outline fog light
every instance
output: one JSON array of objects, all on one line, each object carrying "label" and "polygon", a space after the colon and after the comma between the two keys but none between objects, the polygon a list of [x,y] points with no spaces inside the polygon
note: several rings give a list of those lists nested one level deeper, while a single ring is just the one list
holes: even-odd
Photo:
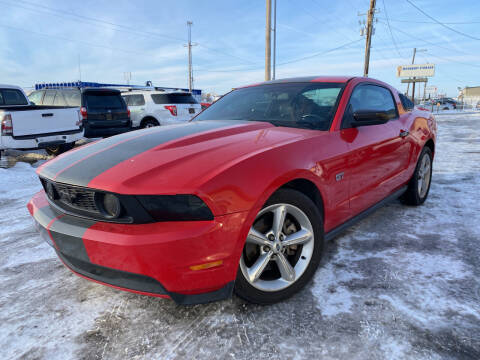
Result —
[{"label": "fog light", "polygon": [[121,205],[119,200],[115,195],[109,194],[105,194],[103,199],[103,203],[104,209],[107,215],[112,218],[117,218],[120,216],[121,210]]}]

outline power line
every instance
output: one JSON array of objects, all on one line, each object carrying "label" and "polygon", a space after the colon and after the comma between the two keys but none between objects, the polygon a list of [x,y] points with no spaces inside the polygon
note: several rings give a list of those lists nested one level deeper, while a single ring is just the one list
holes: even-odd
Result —
[{"label": "power line", "polygon": [[[362,39],[359,39],[352,41],[337,47],[323,51],[307,56],[300,58],[294,59],[277,64],[277,66],[281,66],[297,62],[300,62],[312,58],[345,48],[353,44],[364,40]],[[230,69],[212,70],[196,69],[196,71],[207,72],[232,72],[245,71],[260,70],[264,67],[254,67],[256,68],[236,69]]]},{"label": "power line", "polygon": [[382,0],[384,10],[386,18],[389,31],[390,35],[391,35],[392,41],[394,45],[398,55],[403,58],[403,57],[398,48],[398,46],[393,35],[392,29],[391,29],[388,15],[386,7],[385,2],[386,1]]},{"label": "power line", "polygon": [[[32,11],[37,11],[54,15],[59,16],[58,14],[65,15],[69,17],[74,17],[80,20],[85,22],[94,23],[113,26],[117,28],[107,27],[110,29],[118,31],[123,31],[120,29],[125,29],[129,32],[150,37],[159,37],[182,42],[186,40],[184,39],[164,34],[150,32],[139,30],[136,28],[125,25],[118,24],[108,21],[83,15],[78,14],[74,12],[68,11],[60,10],[41,4],[31,2],[23,0],[16,0],[16,4],[3,1],[0,1],[5,4],[18,7]],[[18,2],[28,5],[26,7],[21,5],[17,3]]]},{"label": "power line", "polygon": [[457,30],[445,24],[434,18],[425,12],[420,8],[414,4],[411,0],[406,0],[407,2],[427,17],[434,21],[438,24],[456,33],[475,40],[480,40],[480,38],[475,37]]},{"label": "power line", "polygon": [[[411,23],[426,24],[437,24],[437,22],[433,21],[419,21],[413,20],[395,19],[391,19],[390,17],[390,21],[393,22]],[[464,25],[479,24],[480,22],[480,21],[474,21],[470,22],[443,22],[443,24],[454,25]],[[383,19],[385,18],[379,17],[376,18],[384,20]]]},{"label": "power line", "polygon": [[[409,37],[423,42],[430,45],[450,51],[459,52],[460,52],[467,55],[472,55],[461,50],[449,48],[438,44],[433,42],[428,41],[423,38],[418,37],[404,31],[392,25],[391,24],[391,28],[398,32],[399,32]],[[379,21],[385,24],[387,23],[382,20]]]},{"label": "power line", "polygon": [[[94,47],[106,49],[112,51],[118,51],[131,54],[138,55],[146,55],[150,56],[152,55],[145,52],[140,52],[110,47],[98,44],[88,42],[80,40],[77,40],[66,37],[42,33],[29,30],[25,29],[2,24],[0,24],[0,27],[8,28],[9,29],[28,33],[49,38],[58,39],[64,41],[74,42]],[[161,58],[170,59],[167,57],[158,57]]]},{"label": "power line", "polygon": [[[134,27],[129,26],[108,21],[79,14],[69,11],[59,10],[45,5],[27,1],[25,0],[15,0],[28,6],[23,6],[17,3],[11,3],[0,0],[0,3],[18,7],[35,12],[41,12],[60,17],[66,16],[69,17],[73,17],[79,20],[90,24],[94,23],[102,26],[112,30],[134,34],[150,38],[156,38],[169,39],[169,40],[185,42],[185,39],[165,34],[140,30]],[[242,58],[224,51],[218,50],[202,44],[198,45],[210,51],[214,52],[238,59],[248,63],[253,64],[253,62]]]},{"label": "power line", "polygon": [[304,57],[292,60],[277,64],[279,66],[288,64],[298,62],[312,58],[341,49],[349,46],[355,43],[363,41],[363,39],[358,39],[353,41],[352,41],[337,47],[324,51],[320,52]]},{"label": "power line", "polygon": [[[393,29],[407,36],[412,38],[434,46],[448,50],[448,51],[457,52],[457,50],[455,49],[445,47],[428,41],[422,38],[420,38],[405,32],[393,26],[392,27]],[[453,62],[464,65],[480,68],[480,65],[476,64],[460,62],[460,61],[450,59],[429,53],[430,56],[436,57],[442,60]],[[466,54],[469,55],[471,54]]]}]

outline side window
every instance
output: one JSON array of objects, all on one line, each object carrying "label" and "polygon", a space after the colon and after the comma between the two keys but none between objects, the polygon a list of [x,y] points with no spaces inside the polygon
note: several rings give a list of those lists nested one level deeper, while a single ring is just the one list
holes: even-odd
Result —
[{"label": "side window", "polygon": [[373,85],[367,84],[369,85],[359,85],[354,89],[349,101],[342,123],[342,128],[349,128],[355,112],[360,111],[380,111],[388,113],[391,120],[398,116],[396,105],[393,97],[390,91],[382,86]]},{"label": "side window", "polygon": [[36,105],[42,105],[42,100],[44,92],[45,91],[34,91],[36,92],[33,92],[28,96],[31,103],[32,102]]},{"label": "side window", "polygon": [[402,94],[399,94],[400,99],[402,103],[403,108],[407,111],[409,111],[413,110],[414,106],[413,102],[406,96]]},{"label": "side window", "polygon": [[55,90],[47,90],[44,97],[43,101],[43,105],[50,105],[50,106],[54,104],[54,100],[56,92]]},{"label": "side window", "polygon": [[129,95],[129,100],[128,105],[131,106],[141,106],[145,105],[145,100],[144,95],[140,94],[136,94],[138,95]]},{"label": "side window", "polygon": [[66,106],[66,104],[65,100],[61,91],[57,91],[56,95],[54,99],[53,105],[58,106]]},{"label": "side window", "polygon": [[122,96],[127,106],[130,106],[130,103],[131,95],[124,95]]}]

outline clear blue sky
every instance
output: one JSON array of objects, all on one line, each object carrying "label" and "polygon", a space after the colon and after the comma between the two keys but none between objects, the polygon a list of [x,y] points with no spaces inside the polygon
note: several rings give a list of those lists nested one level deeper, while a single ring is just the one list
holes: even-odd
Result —
[{"label": "clear blue sky", "polygon": [[[94,0],[72,1],[46,0],[0,0],[2,19],[0,26],[0,82],[28,86],[38,82],[73,81],[79,78],[78,64],[80,59],[82,80],[105,82],[124,82],[124,72],[132,72],[132,82],[141,84],[150,79],[155,85],[187,87],[187,49],[183,46],[187,36],[186,20],[194,21],[192,40],[198,44],[193,51],[195,87],[221,94],[233,87],[263,80],[265,24],[265,0],[153,1],[108,1]],[[410,63],[413,47],[428,50],[417,55],[417,63],[429,62],[437,64],[436,75],[430,83],[452,96],[457,96],[457,87],[480,85],[480,1],[411,0],[414,4],[434,18],[446,24],[451,30],[434,22],[405,0],[377,0],[378,20],[372,46],[370,76],[389,82],[401,90],[405,87],[396,76],[396,65]],[[305,75],[362,75],[363,69],[364,39],[359,36],[359,12],[365,13],[369,5],[369,0],[277,0],[277,78]],[[326,53],[325,52],[349,43],[346,47]],[[391,33],[386,22],[390,19]]]}]

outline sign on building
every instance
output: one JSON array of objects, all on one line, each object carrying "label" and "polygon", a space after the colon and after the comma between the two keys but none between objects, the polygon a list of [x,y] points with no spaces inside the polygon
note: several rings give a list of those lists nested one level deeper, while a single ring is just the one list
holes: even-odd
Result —
[{"label": "sign on building", "polygon": [[411,65],[403,65],[397,67],[397,77],[430,77],[434,76],[435,70],[435,64],[413,64]]}]

